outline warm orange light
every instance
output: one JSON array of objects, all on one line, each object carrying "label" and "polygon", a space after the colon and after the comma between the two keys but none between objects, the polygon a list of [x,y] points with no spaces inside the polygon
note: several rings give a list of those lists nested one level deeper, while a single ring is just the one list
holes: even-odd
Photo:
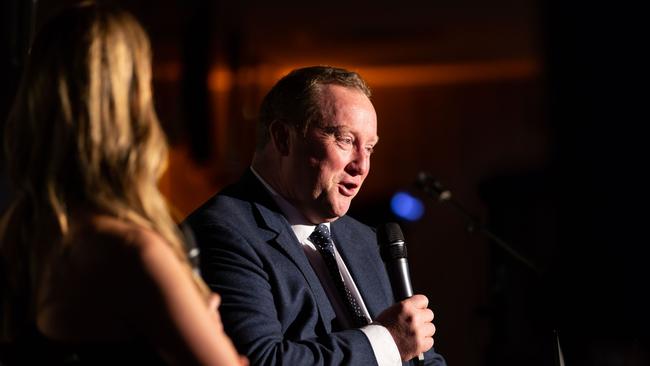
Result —
[{"label": "warm orange light", "polygon": [[420,65],[385,66],[360,67],[359,71],[371,86],[386,86],[391,87],[433,85],[466,83],[516,79],[524,79],[536,77],[539,72],[539,65],[534,60],[507,60],[500,61],[469,63]]},{"label": "warm orange light", "polygon": [[[506,60],[469,63],[379,66],[339,65],[346,68],[357,71],[374,87],[396,87],[449,84],[533,78],[539,75],[540,67],[537,61],[530,59]],[[264,88],[269,87],[276,81],[294,69],[306,65],[297,63],[290,65],[273,65],[263,64],[252,67],[243,67],[238,69],[236,74],[223,65],[216,65],[210,70],[207,81],[209,90],[216,92],[222,92],[230,90],[236,82],[239,87],[256,86]],[[174,61],[156,66],[156,78],[166,81],[177,80],[180,76],[180,65]]]}]

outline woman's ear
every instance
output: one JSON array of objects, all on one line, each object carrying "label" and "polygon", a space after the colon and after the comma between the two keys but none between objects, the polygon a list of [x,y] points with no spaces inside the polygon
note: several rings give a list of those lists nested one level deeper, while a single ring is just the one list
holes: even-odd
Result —
[{"label": "woman's ear", "polygon": [[269,130],[271,141],[276,150],[283,156],[288,156],[290,149],[290,140],[291,134],[290,127],[286,124],[276,120],[269,125]]}]

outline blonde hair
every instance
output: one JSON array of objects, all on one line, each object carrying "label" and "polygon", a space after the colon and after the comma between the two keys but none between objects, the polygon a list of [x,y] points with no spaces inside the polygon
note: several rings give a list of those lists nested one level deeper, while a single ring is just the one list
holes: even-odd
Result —
[{"label": "blonde hair", "polygon": [[[127,12],[87,3],[67,9],[45,26],[34,42],[24,76],[5,130],[6,165],[13,187],[13,200],[0,222],[0,251],[3,257],[9,294],[2,299],[11,303],[4,309],[22,311],[11,304],[29,299],[37,288],[37,282],[48,257],[65,247],[73,208],[87,207],[156,231],[165,239],[183,262],[189,265],[182,237],[156,184],[166,165],[167,145],[153,106],[151,86],[151,51],[147,35],[137,21]],[[196,284],[205,295],[208,291],[204,283],[195,277]],[[12,315],[4,311],[3,322],[6,329],[9,320]],[[7,334],[6,330],[0,329],[0,335]],[[26,311],[22,318],[30,318]]]}]

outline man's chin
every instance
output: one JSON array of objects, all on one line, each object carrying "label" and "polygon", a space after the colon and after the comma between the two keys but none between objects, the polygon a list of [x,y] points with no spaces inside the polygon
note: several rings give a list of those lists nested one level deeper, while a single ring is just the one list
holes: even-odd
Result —
[{"label": "man's chin", "polygon": [[316,213],[307,218],[312,222],[316,224],[320,223],[331,222],[335,221],[339,218],[347,213],[347,207],[345,210],[339,209],[331,209],[327,211],[323,212]]},{"label": "man's chin", "polygon": [[306,217],[310,222],[315,223],[332,222],[345,215],[348,211],[350,207],[351,201],[345,199],[336,201],[321,199],[318,205],[312,206],[311,210]]},{"label": "man's chin", "polygon": [[333,221],[343,216],[348,212],[350,205],[348,204],[346,205],[342,205],[335,207],[333,207],[330,213],[331,219],[332,217],[331,221]]}]

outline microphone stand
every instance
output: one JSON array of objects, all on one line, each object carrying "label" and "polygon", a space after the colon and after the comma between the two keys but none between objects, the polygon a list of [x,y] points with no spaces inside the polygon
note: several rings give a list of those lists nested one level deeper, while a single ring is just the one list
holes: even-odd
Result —
[{"label": "microphone stand", "polygon": [[440,182],[436,180],[429,174],[421,171],[418,175],[417,186],[426,194],[440,202],[446,203],[454,209],[467,221],[466,228],[467,232],[472,233],[477,232],[491,240],[495,243],[519,262],[540,276],[541,273],[533,262],[517,251],[505,241],[493,233],[474,216],[467,211],[464,207],[453,198],[451,191],[445,188]]},{"label": "microphone stand", "polygon": [[[515,250],[509,244],[493,233],[474,216],[467,211],[463,206],[453,199],[451,191],[445,188],[440,182],[436,180],[429,174],[425,172],[419,172],[417,180],[417,186],[426,194],[440,202],[447,203],[463,217],[467,222],[466,230],[470,233],[478,232],[494,242],[495,243],[519,262],[537,274],[536,275],[541,276],[541,272],[533,262]],[[553,329],[554,347],[557,354],[555,360],[555,365],[560,366],[564,366],[564,359],[559,340],[557,329]]]}]

